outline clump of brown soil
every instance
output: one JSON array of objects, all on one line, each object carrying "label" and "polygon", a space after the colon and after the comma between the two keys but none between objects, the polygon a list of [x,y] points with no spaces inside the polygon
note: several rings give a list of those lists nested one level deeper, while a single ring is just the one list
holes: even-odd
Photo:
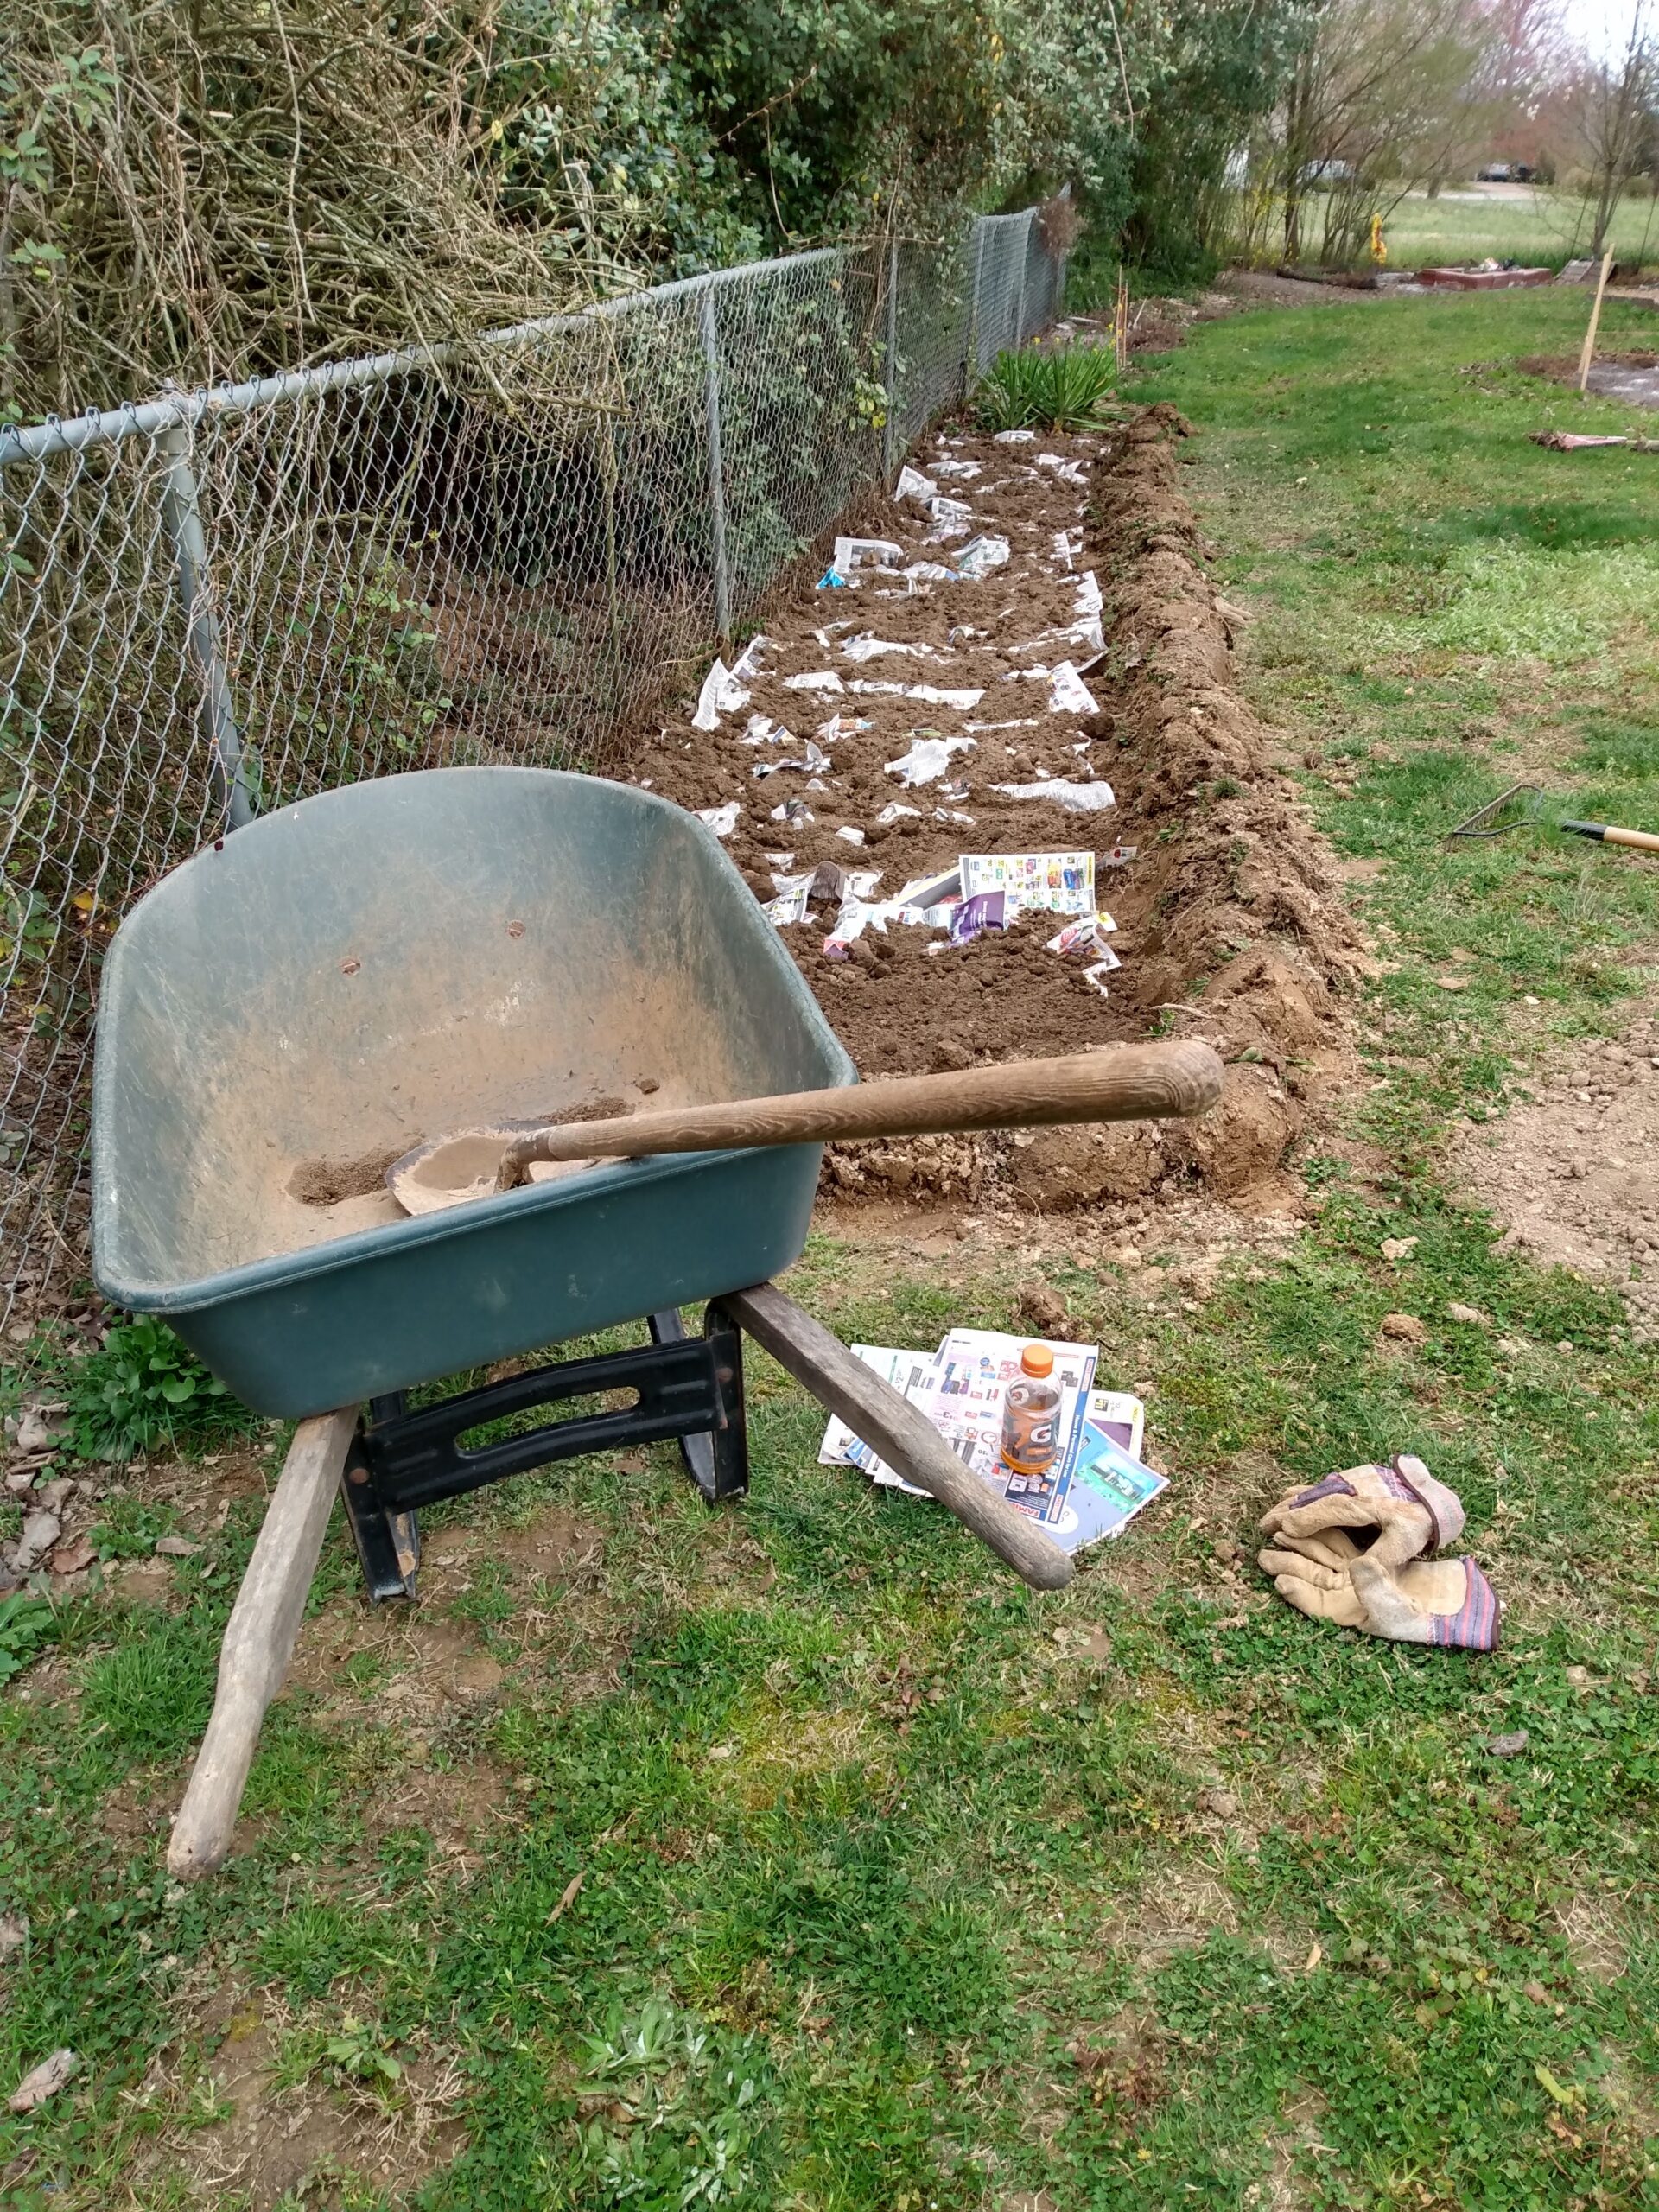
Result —
[{"label": "clump of brown soil", "polygon": [[1111,647],[1127,673],[1117,711],[1135,738],[1119,775],[1121,836],[1141,848],[1135,872],[1140,918],[1132,959],[1117,978],[1144,1020],[1213,1042],[1228,1065],[1225,1096],[1216,1115],[1165,1130],[1168,1149],[1222,1194],[1236,1194],[1271,1173],[1301,1127],[1304,1104],[1349,1071],[1351,1057],[1338,1002],[1369,965],[1360,936],[1340,896],[1336,858],[1304,814],[1287,778],[1272,765],[1265,730],[1233,684],[1232,636],[1237,620],[1210,587],[1196,521],[1178,486],[1175,442],[1188,429],[1172,408],[1154,407],[1133,424],[1095,509],[1096,541],[1110,573]]},{"label": "clump of brown soil", "polygon": [[[979,1200],[998,1193],[1044,1212],[1200,1181],[1226,1198],[1266,1194],[1301,1126],[1306,1102],[1349,1065],[1338,999],[1366,964],[1332,859],[1270,760],[1265,733],[1234,687],[1230,622],[1207,579],[1196,520],[1178,487],[1176,451],[1189,428],[1170,408],[1153,407],[1109,435],[1003,445],[983,435],[941,435],[914,461],[976,463],[976,477],[941,476],[940,489],[972,507],[972,531],[1006,536],[1012,558],[977,583],[925,582],[912,593],[868,575],[857,592],[804,590],[772,610],[749,702],[706,734],[690,728],[690,703],[639,752],[637,779],[694,810],[741,805],[727,849],[759,899],[772,897],[775,877],[828,863],[882,873],[877,899],[953,864],[961,853],[1095,851],[1098,902],[1117,922],[1107,997],[1046,946],[1061,918],[1028,913],[1011,931],[957,947],[922,927],[868,931],[839,959],[825,951],[835,901],[781,934],[862,1073],[908,1073],[1109,1046],[1160,1033],[1211,1040],[1229,1064],[1223,1103],[1201,1122],[910,1140],[831,1148],[826,1177],[836,1192]],[[1093,571],[1104,597],[1105,652],[1086,678],[1098,711],[1081,716],[1049,711],[1046,683],[1027,669],[1090,661],[1090,646],[1053,637],[1077,620],[1080,575]],[[885,693],[792,691],[790,677],[824,671],[841,677],[981,690],[977,706],[962,710]],[[997,785],[1051,779],[1112,784],[1116,806],[1090,814],[1000,793]],[[906,789],[887,769],[919,737],[969,735],[941,781]],[[906,561],[944,559],[920,510],[890,503],[865,524],[904,545]],[[806,741],[836,713],[868,724],[824,741],[824,766],[755,775],[779,758],[802,759]],[[744,743],[754,714],[787,725],[791,744]],[[850,660],[844,647],[861,632],[913,651]],[[785,800],[804,800],[812,820],[771,820]],[[1127,865],[1107,864],[1115,845],[1137,849]],[[916,810],[880,823],[894,802]]]},{"label": "clump of brown soil", "polygon": [[[988,933],[967,944],[929,952],[942,941],[930,931],[914,928],[866,934],[846,961],[803,962],[822,1005],[865,1074],[947,1071],[987,1060],[1044,1057],[1076,1052],[1089,1043],[1136,1034],[1136,1027],[1117,1017],[1080,978],[1080,963],[1061,959],[1044,948],[1065,918],[1033,914],[1004,936]],[[1101,901],[1116,910],[1114,885],[1107,879]]]},{"label": "clump of brown soil", "polygon": [[351,1159],[314,1158],[301,1161],[292,1173],[288,1186],[289,1195],[304,1205],[327,1208],[346,1199],[370,1195],[383,1187],[387,1172],[408,1147],[396,1147]]},{"label": "clump of brown soil", "polygon": [[[605,1096],[568,1106],[544,1116],[535,1117],[543,1128],[581,1124],[630,1116],[633,1109],[632,1102],[620,1096]],[[647,1077],[646,1083],[653,1090],[657,1086]]]}]

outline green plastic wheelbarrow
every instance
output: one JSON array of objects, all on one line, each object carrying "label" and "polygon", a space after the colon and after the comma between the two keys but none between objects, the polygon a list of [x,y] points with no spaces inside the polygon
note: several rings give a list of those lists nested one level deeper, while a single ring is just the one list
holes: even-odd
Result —
[{"label": "green plastic wheelbarrow", "polygon": [[776,933],[706,825],[654,795],[590,776],[481,766],[394,776],[327,792],[258,819],[187,862],[145,896],[118,930],[104,973],[94,1076],[92,1249],[98,1286],[117,1305],[163,1317],[236,1395],[261,1414],[307,1416],[762,1281],[798,1257],[807,1232],[822,1148],[806,1146],[613,1163],[448,1213],[405,1217],[380,1179],[385,1163],[428,1136],[491,1119],[542,1121],[610,1096],[692,1103],[853,1084],[856,1072]]},{"label": "green plastic wheelbarrow", "polygon": [[[741,1340],[749,1334],[903,1476],[935,1497],[1033,1585],[1064,1586],[1071,1563],[1046,1535],[964,1465],[924,1417],[766,1280],[799,1255],[808,1229],[823,1145],[793,1137],[836,1116],[819,1106],[759,1147],[614,1160],[423,1216],[404,1216],[385,1182],[389,1164],[442,1132],[629,1112],[751,1103],[842,1090],[856,1073],[770,923],[705,824],[645,791],[592,778],[521,768],[462,768],[392,777],[321,795],[251,823],[181,867],[143,899],[118,931],[105,969],[94,1073],[93,1249],[96,1281],[113,1302],[165,1318],[231,1389],[261,1413],[302,1417],[226,1632],[213,1712],[168,1847],[175,1875],[204,1874],[224,1859],[264,1713],[286,1673],[334,1491],[340,1491],[372,1597],[414,1596],[419,1506],[575,1454],[673,1438],[711,1501],[747,1488]],[[1105,1067],[1053,1062],[1008,1071],[1031,1118],[1064,1118],[1043,1071],[1067,1069],[1103,1119],[1202,1111],[1220,1093],[1221,1067],[1205,1046],[1128,1047]],[[637,1349],[527,1367],[510,1357],[638,1317],[651,1337]],[[410,1387],[500,1361],[509,1371],[411,1410]],[[526,1430],[532,1409],[597,1398],[598,1408]],[[680,1308],[707,1301],[702,1335],[687,1334]]]}]

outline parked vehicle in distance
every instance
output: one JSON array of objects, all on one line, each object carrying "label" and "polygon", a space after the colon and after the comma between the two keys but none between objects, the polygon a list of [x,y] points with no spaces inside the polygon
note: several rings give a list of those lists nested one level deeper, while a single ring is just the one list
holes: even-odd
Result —
[{"label": "parked vehicle in distance", "polygon": [[1485,182],[1505,182],[1529,183],[1534,181],[1536,172],[1532,165],[1527,163],[1498,162],[1487,164],[1477,172],[1477,181]]}]

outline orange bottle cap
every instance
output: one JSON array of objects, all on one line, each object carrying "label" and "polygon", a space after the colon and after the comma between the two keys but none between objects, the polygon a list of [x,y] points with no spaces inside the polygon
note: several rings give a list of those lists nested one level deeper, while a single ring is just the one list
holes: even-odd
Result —
[{"label": "orange bottle cap", "polygon": [[1021,1369],[1025,1374],[1036,1377],[1046,1377],[1052,1372],[1053,1365],[1053,1353],[1045,1343],[1026,1344],[1021,1352]]}]

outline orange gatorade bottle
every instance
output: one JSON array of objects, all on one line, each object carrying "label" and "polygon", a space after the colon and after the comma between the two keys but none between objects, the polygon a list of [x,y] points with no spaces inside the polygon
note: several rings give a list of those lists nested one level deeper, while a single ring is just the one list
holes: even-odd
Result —
[{"label": "orange gatorade bottle", "polygon": [[1058,1453],[1061,1391],[1052,1379],[1053,1353],[1046,1344],[1030,1344],[1022,1350],[1020,1375],[1010,1384],[1005,1398],[1001,1448],[1002,1461],[1015,1474],[1028,1477],[1041,1475],[1053,1464]]}]

